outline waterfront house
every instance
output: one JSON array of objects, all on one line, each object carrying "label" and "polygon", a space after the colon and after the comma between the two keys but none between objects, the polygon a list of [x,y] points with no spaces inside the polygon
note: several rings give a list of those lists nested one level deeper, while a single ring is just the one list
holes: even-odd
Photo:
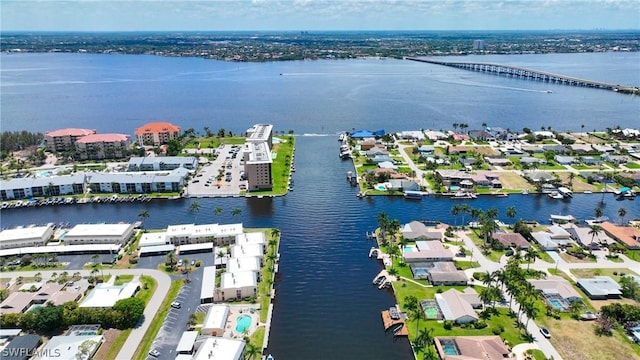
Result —
[{"label": "waterfront house", "polygon": [[360,142],[359,145],[360,150],[365,151],[371,150],[372,149],[378,146],[378,144],[375,139],[371,138],[372,139],[366,139]]},{"label": "waterfront house", "polygon": [[544,171],[526,171],[523,176],[533,182],[547,182],[554,179],[554,176]]},{"label": "waterfront house", "polygon": [[541,231],[537,232],[532,232],[531,235],[541,247],[545,250],[554,250],[561,246],[563,247],[571,244],[574,242],[569,233],[558,225],[551,225],[546,232]]},{"label": "waterfront house", "polygon": [[152,122],[145,124],[141,127],[135,129],[136,142],[141,146],[147,145],[156,147],[167,143],[171,140],[177,139],[180,135],[180,127],[167,122]]},{"label": "waterfront house", "polygon": [[471,148],[467,146],[450,146],[452,145],[448,146],[447,145],[446,152],[449,155],[463,154],[467,154],[467,152],[471,150]]},{"label": "waterfront house", "polygon": [[388,182],[389,186],[387,186],[388,191],[389,190],[406,191],[419,191],[420,189],[420,185],[414,181],[410,180],[402,179],[389,179]]},{"label": "waterfront house", "polygon": [[544,152],[548,151],[552,151],[556,153],[557,154],[565,154],[569,152],[568,148],[562,145],[558,144],[544,144],[543,143],[542,148]]},{"label": "waterfront house", "polygon": [[516,359],[502,340],[499,336],[495,335],[493,336],[464,336],[442,337],[434,337],[434,343],[441,360],[488,360],[503,359],[512,360]]},{"label": "waterfront house", "polygon": [[429,131],[425,131],[425,135],[428,139],[432,141],[436,141],[441,139],[445,139],[448,138],[448,135],[441,131],[437,131],[427,130]]},{"label": "waterfront house", "polygon": [[435,147],[432,145],[422,145],[418,148],[418,152],[422,155],[424,156],[433,154],[435,150]]},{"label": "waterfront house", "polygon": [[401,131],[401,132],[397,134],[401,139],[422,141],[426,139],[425,134],[421,131],[417,130],[419,131]]},{"label": "waterfront house", "polygon": [[443,315],[444,319],[459,324],[464,324],[473,322],[478,320],[479,318],[471,303],[479,304],[482,306],[477,293],[472,288],[465,289],[465,294],[455,289],[451,289],[439,294],[435,294],[435,299],[438,306]]},{"label": "waterfront house", "polygon": [[550,131],[534,131],[533,134],[535,137],[539,137],[551,139],[555,139],[556,137],[554,133]]},{"label": "waterfront house", "polygon": [[508,146],[498,149],[501,153],[504,156],[519,157],[524,156],[524,152],[523,150],[516,147]]},{"label": "waterfront house", "polygon": [[442,242],[436,240],[434,241],[417,241],[415,248],[405,248],[403,254],[404,259],[406,263],[437,261],[453,261],[454,254],[448,249],[444,248]]},{"label": "waterfront house", "polygon": [[436,170],[435,175],[437,177],[441,180],[442,184],[446,186],[455,185],[460,185],[462,181],[467,180],[471,181],[471,175],[467,172],[456,170]]},{"label": "waterfront house", "polygon": [[572,226],[566,229],[566,230],[570,235],[572,239],[582,246],[594,249],[594,250],[599,248],[601,244],[605,245],[616,242],[612,239],[603,231],[595,235],[589,234],[592,228],[588,227],[584,227]]},{"label": "waterfront house", "polygon": [[629,249],[640,249],[640,229],[628,226],[620,226],[607,221],[599,224],[606,234],[623,245]]},{"label": "waterfront house", "polygon": [[596,276],[592,278],[577,279],[576,283],[579,288],[583,290],[588,297],[593,300],[602,300],[606,299],[619,298],[622,294],[620,285],[608,276]]},{"label": "waterfront house", "polygon": [[463,142],[461,141],[466,141],[470,140],[470,139],[469,135],[455,132],[451,131],[449,131],[448,134],[454,141],[458,141]]},{"label": "waterfront house", "polygon": [[480,141],[485,142],[492,141],[496,141],[496,139],[494,135],[489,132],[485,130],[472,130],[468,132],[470,138],[475,141]]},{"label": "waterfront house", "polygon": [[427,227],[424,223],[417,221],[413,221],[403,225],[401,229],[401,233],[404,238],[408,240],[442,240],[443,236],[443,233],[439,231],[432,231],[436,229]]},{"label": "waterfront house", "polygon": [[384,161],[379,163],[378,162],[378,167],[382,169],[386,169],[397,170],[398,168],[399,167],[392,162],[390,161]]},{"label": "waterfront house", "polygon": [[[457,285],[466,285],[469,279],[463,270],[458,270],[453,262],[436,262],[432,263],[431,267],[427,269],[426,277],[431,285],[437,286],[442,285],[446,285],[450,286]],[[412,265],[411,268],[415,278],[424,278],[416,275],[416,271],[419,274],[423,273]]]},{"label": "waterfront house", "polygon": [[498,243],[499,247],[506,248],[514,247],[520,249],[525,250],[531,247],[529,243],[521,234],[517,233],[495,232],[492,236]]}]

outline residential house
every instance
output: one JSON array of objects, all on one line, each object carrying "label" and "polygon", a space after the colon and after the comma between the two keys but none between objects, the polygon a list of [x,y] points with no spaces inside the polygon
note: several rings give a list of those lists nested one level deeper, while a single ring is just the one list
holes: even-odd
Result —
[{"label": "residential house", "polygon": [[432,141],[436,141],[442,139],[447,139],[448,137],[448,135],[441,131],[435,131],[427,130],[429,131],[425,131],[425,135],[428,139]]},{"label": "residential house", "polygon": [[535,165],[537,166],[542,165],[546,165],[547,163],[548,162],[544,159],[535,157],[530,157],[526,156],[528,157],[522,157],[518,159],[520,164],[524,166],[530,166]]},{"label": "residential house", "polygon": [[91,359],[104,341],[103,335],[90,334],[92,335],[75,335],[55,336],[51,337],[47,343],[41,348],[39,352],[42,355],[37,355],[32,358],[34,360],[42,360],[55,358],[61,360],[80,360]]},{"label": "residential house", "polygon": [[472,181],[471,176],[469,173],[457,170],[436,170],[435,175],[437,177],[441,180],[442,184],[446,186],[455,185],[460,185],[462,181],[467,180]]},{"label": "residential house", "polygon": [[399,179],[391,179],[387,181],[390,186],[386,186],[388,190],[407,191],[420,191],[420,185],[414,181],[413,180]]},{"label": "residential house", "polygon": [[593,147],[589,144],[581,144],[576,143],[569,145],[570,150],[576,154],[580,154],[593,153],[594,151]]},{"label": "residential house", "polygon": [[444,234],[440,231],[433,231],[437,229],[427,227],[424,223],[417,221],[413,221],[403,225],[401,229],[401,233],[404,238],[408,240],[442,240]]},{"label": "residential house", "polygon": [[404,251],[403,256],[405,262],[410,263],[417,262],[440,261],[453,261],[454,254],[450,250],[445,248],[441,241],[435,241],[417,241],[415,251]]},{"label": "residential house", "polygon": [[141,284],[137,281],[132,281],[118,285],[114,285],[107,283],[99,283],[94,288],[79,306],[81,307],[102,308],[112,308],[118,300],[134,297],[139,290]]},{"label": "residential house", "polygon": [[592,147],[596,152],[601,153],[611,153],[615,152],[616,149],[612,146],[608,144],[592,144]]},{"label": "residential house", "polygon": [[569,233],[564,229],[557,225],[553,225],[549,227],[547,232],[540,231],[531,233],[532,236],[544,250],[554,250],[559,247],[563,247],[571,244],[574,242]]},{"label": "residential house", "polygon": [[610,162],[616,165],[624,164],[631,161],[631,159],[626,155],[603,154],[602,159],[606,161]]},{"label": "residential house", "polygon": [[554,176],[544,171],[526,171],[524,174],[525,178],[526,178],[533,182],[543,182],[541,183],[547,182],[554,179]]},{"label": "residential house", "polygon": [[520,233],[516,233],[497,232],[493,234],[493,238],[499,243],[501,247],[506,248],[514,247],[520,249],[526,250],[526,249],[530,248],[530,244]]},{"label": "residential house", "polygon": [[484,157],[486,158],[484,158],[487,163],[492,166],[508,166],[512,165],[512,161],[506,158]]},{"label": "residential house", "polygon": [[540,146],[536,145],[523,145],[522,147],[521,145],[521,150],[530,154],[542,154],[544,151]]},{"label": "residential house", "polygon": [[472,289],[468,292],[462,293],[455,289],[451,289],[435,295],[435,299],[438,306],[443,315],[444,319],[459,324],[464,324],[473,322],[478,320],[479,316],[471,305],[470,300],[475,303],[479,302],[478,294]]},{"label": "residential house", "polygon": [[485,130],[472,130],[468,133],[470,137],[470,138],[474,140],[475,141],[481,141],[485,142],[490,141],[496,141],[496,140],[495,136],[491,133]]},{"label": "residential house", "polygon": [[[468,278],[464,271],[458,270],[453,262],[434,262],[428,271],[426,276],[430,284],[435,286],[444,285],[467,285]],[[415,278],[417,278],[413,267],[411,267]]]},{"label": "residential house", "polygon": [[640,249],[640,230],[634,227],[626,226],[619,226],[607,221],[599,224],[606,234],[623,245],[629,249]]},{"label": "residential house", "polygon": [[500,336],[495,335],[493,336],[465,336],[443,337],[435,337],[434,342],[439,355],[440,359],[445,360],[489,360],[502,359],[513,360],[517,358],[512,354],[508,346],[502,340]]},{"label": "residential house", "polygon": [[569,152],[569,149],[563,145],[557,144],[543,144],[542,147],[543,151],[552,151],[556,153],[557,154],[565,154]]},{"label": "residential house", "polygon": [[373,138],[369,139],[366,139],[360,142],[359,144],[360,150],[365,151],[366,151],[370,150],[374,148],[378,145],[375,139]]},{"label": "residential house", "polygon": [[44,226],[37,226],[33,227],[8,229],[0,231],[0,249],[20,248],[34,246],[44,246],[52,237],[54,233],[54,228],[52,223]]},{"label": "residential house", "polygon": [[84,193],[86,178],[86,173],[81,172],[71,175],[66,175],[45,177],[23,178],[17,178],[9,180],[0,180],[0,196],[2,200],[22,199],[36,197],[42,197],[49,196],[49,197]]},{"label": "residential house", "polygon": [[554,158],[555,161],[561,165],[569,165],[573,164],[578,163],[578,161],[575,157],[571,156],[556,155]]},{"label": "residential house", "polygon": [[433,154],[435,150],[435,147],[432,145],[422,145],[418,148],[418,152],[422,155],[424,156]]},{"label": "residential house", "polygon": [[15,336],[0,352],[2,360],[26,360],[30,359],[42,342],[42,337],[39,335],[27,334],[25,335]]},{"label": "residential house", "polygon": [[577,286],[584,291],[589,298],[593,300],[599,300],[615,298],[619,298],[622,294],[620,285],[608,276],[596,276],[592,278],[577,279]]},{"label": "residential house", "polygon": [[524,156],[525,152],[521,149],[516,147],[508,146],[506,147],[500,148],[498,149],[501,153],[503,156],[518,157]]},{"label": "residential house", "polygon": [[403,131],[399,133],[398,134],[398,135],[401,139],[412,140],[422,141],[426,139],[425,134],[421,131]]},{"label": "residential house", "polygon": [[590,156],[584,156],[580,158],[580,160],[583,164],[591,166],[596,165],[600,165],[602,162],[603,161],[599,158],[594,157]]},{"label": "residential house", "polygon": [[398,170],[398,166],[393,163],[394,162],[388,161],[385,161],[378,163],[378,167],[382,169],[385,169]]},{"label": "residential house", "polygon": [[449,145],[448,147],[447,145],[446,151],[448,155],[465,154],[467,154],[471,149],[470,147],[466,146],[453,146]]},{"label": "residential house", "polygon": [[556,137],[554,133],[550,131],[534,131],[533,134],[534,136],[539,137],[551,139],[555,139],[555,137]]},{"label": "residential house", "polygon": [[582,300],[581,296],[568,281],[561,277],[552,275],[547,277],[546,279],[532,279],[528,280],[534,287],[534,288],[542,293],[544,299],[555,299],[554,303],[548,303],[556,308],[562,307],[562,311],[569,311],[569,303],[580,301]]}]

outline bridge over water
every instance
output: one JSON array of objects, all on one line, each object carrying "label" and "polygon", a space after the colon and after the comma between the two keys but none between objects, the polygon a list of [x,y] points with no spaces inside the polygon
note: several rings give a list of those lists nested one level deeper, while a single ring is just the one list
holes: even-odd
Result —
[{"label": "bridge over water", "polygon": [[452,67],[473,71],[481,72],[520,78],[557,84],[603,89],[622,93],[633,94],[640,94],[640,88],[626,85],[613,84],[602,82],[583,79],[532,69],[514,66],[491,63],[463,62],[442,61],[433,59],[429,59],[410,57],[406,57],[407,60],[422,62]]}]

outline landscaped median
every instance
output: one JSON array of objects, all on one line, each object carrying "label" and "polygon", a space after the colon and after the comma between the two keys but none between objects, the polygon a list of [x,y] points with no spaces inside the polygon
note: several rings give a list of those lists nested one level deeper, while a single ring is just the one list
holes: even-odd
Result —
[{"label": "landscaped median", "polygon": [[135,359],[145,359],[156,336],[162,326],[165,319],[170,309],[170,305],[174,300],[184,282],[181,280],[173,280],[169,289],[169,290],[156,314],[152,320],[150,325],[144,335],[133,357]]}]

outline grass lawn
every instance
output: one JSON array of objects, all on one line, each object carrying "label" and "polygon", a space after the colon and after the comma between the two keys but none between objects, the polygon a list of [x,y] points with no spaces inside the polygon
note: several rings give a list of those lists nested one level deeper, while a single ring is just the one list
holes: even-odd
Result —
[{"label": "grass lawn", "polygon": [[530,349],[525,352],[526,354],[530,354],[535,360],[547,360],[547,358],[545,354],[540,350],[534,349]]},{"label": "grass lawn", "polygon": [[466,261],[454,260],[454,263],[457,269],[461,270],[465,270],[480,267],[480,264],[476,261]]},{"label": "grass lawn", "polygon": [[638,359],[640,356],[640,347],[633,345],[624,334],[621,330],[614,331],[614,335],[610,337],[604,336],[597,336],[594,331],[595,324],[591,322],[583,322],[569,318],[558,320],[550,318],[545,320],[547,328],[550,330],[551,336],[550,341],[565,359],[580,359],[603,360],[630,359]]},{"label": "grass lawn", "polygon": [[[157,287],[157,281],[152,277],[144,275],[140,277],[140,281],[142,284],[141,288],[136,296],[142,300],[147,304],[151,298]],[[126,275],[122,275],[119,277],[128,276]]]},{"label": "grass lawn", "polygon": [[632,260],[636,261],[640,261],[640,250],[627,250],[625,254],[628,257]]},{"label": "grass lawn", "polygon": [[150,347],[162,325],[164,319],[167,315],[169,311],[171,302],[175,299],[183,283],[181,280],[173,280],[169,290],[152,321],[134,355],[134,359],[145,360]]},{"label": "grass lawn", "polygon": [[[509,250],[494,250],[492,249],[487,252],[483,252],[484,256],[491,261],[495,262],[499,262],[501,257]],[[483,245],[484,243],[484,239],[481,239],[479,235],[473,230],[467,233],[467,234],[477,247],[482,250]]]},{"label": "grass lawn", "polygon": [[114,285],[118,286],[131,281],[132,279],[133,281],[133,275],[116,275],[116,278],[114,282]]},{"label": "grass lawn", "polygon": [[33,264],[26,266],[3,266],[0,272],[6,272],[29,271],[46,271],[59,270],[66,269],[67,265],[59,263],[58,262],[55,266],[51,265],[46,267],[39,266],[35,268]]},{"label": "grass lawn", "polygon": [[635,162],[633,163],[628,163],[624,164],[625,167],[631,169],[640,169],[640,164]]},{"label": "grass lawn", "polygon": [[623,274],[630,275],[628,274],[639,275],[629,269],[625,268],[598,268],[596,269],[572,269],[570,270],[572,274],[579,278],[592,278],[596,276],[609,276],[615,280],[619,280],[620,275]]},{"label": "grass lawn", "polygon": [[[260,304],[260,322],[267,322],[268,309],[271,301],[270,295],[273,283],[274,272],[275,270],[271,261],[276,258],[279,245],[280,237],[274,237],[271,232],[271,229],[251,229],[253,230],[264,231],[268,245],[266,254],[265,255],[265,264],[261,271],[261,281],[258,287],[258,298],[257,300]],[[257,345],[262,346],[262,342]],[[276,243],[273,242],[275,239]]]},{"label": "grass lawn", "polygon": [[[121,330],[111,329],[108,331],[114,331],[118,332],[118,333],[113,342],[109,344],[108,351],[104,355],[103,359],[108,360],[115,360],[119,352],[126,341],[132,330],[132,329]],[[102,349],[102,346],[99,351],[99,353]]]}]

